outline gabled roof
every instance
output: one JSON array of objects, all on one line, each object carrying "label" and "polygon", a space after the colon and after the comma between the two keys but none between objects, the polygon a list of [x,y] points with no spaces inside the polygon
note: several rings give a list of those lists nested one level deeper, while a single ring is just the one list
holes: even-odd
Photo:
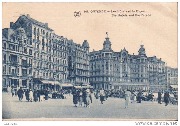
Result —
[{"label": "gabled roof", "polygon": [[30,16],[23,15],[21,16],[20,16],[16,22],[17,22],[22,19],[27,20],[25,21],[30,22],[37,25],[52,31],[54,31],[45,24],[47,23],[43,23],[36,20],[30,17]]}]

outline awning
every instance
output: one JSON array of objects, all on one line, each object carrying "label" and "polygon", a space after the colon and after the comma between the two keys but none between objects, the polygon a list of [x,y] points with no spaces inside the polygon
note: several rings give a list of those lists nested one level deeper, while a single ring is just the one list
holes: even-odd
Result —
[{"label": "awning", "polygon": [[49,84],[49,81],[47,80],[42,80],[41,82],[45,84]]},{"label": "awning", "polygon": [[49,84],[54,85],[59,85],[61,84],[57,81],[49,81],[48,80]]},{"label": "awning", "polygon": [[[147,83],[121,83],[117,84],[117,86],[149,86],[149,84]],[[116,84],[111,84],[114,85],[116,86]]]},{"label": "awning", "polygon": [[177,89],[178,87],[178,85],[170,85],[170,87]]},{"label": "awning", "polygon": [[57,81],[55,81],[54,84],[58,85],[62,85]]},{"label": "awning", "polygon": [[87,86],[73,86],[77,89],[88,88],[92,88],[94,87],[89,85]]},{"label": "awning", "polygon": [[73,85],[69,83],[64,83],[59,86],[66,87],[73,87]]}]

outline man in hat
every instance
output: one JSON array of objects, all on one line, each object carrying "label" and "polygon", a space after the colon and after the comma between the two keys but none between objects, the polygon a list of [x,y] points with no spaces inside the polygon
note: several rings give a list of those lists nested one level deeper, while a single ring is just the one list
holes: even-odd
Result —
[{"label": "man in hat", "polygon": [[22,89],[22,87],[20,87],[20,88],[17,92],[17,94],[20,102],[21,100],[22,102],[24,91]]},{"label": "man in hat", "polygon": [[169,102],[169,93],[170,92],[166,91],[165,90],[164,97],[165,106],[167,106]]}]

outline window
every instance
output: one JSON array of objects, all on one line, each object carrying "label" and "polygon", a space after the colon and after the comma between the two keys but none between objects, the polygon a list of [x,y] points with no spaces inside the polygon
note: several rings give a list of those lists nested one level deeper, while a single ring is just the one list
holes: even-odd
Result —
[{"label": "window", "polygon": [[3,59],[3,61],[7,62],[6,61],[6,54],[4,54]]},{"label": "window", "polygon": [[32,70],[30,68],[29,73],[30,74],[32,74]]},{"label": "window", "polygon": [[48,37],[48,31],[46,34],[46,37]]},{"label": "window", "polygon": [[3,68],[3,73],[6,73],[6,65],[4,65]]},{"label": "window", "polygon": [[37,44],[37,49],[39,49],[39,44]]},{"label": "window", "polygon": [[33,50],[29,49],[29,54],[32,55],[32,51]]},{"label": "window", "polygon": [[15,51],[15,45],[11,44],[9,44],[9,49]]},{"label": "window", "polygon": [[27,53],[27,48],[24,48],[24,53],[28,54]]},{"label": "window", "polygon": [[34,35],[36,35],[36,26],[34,29]]},{"label": "window", "polygon": [[3,46],[4,49],[6,49],[6,43],[4,43]]}]

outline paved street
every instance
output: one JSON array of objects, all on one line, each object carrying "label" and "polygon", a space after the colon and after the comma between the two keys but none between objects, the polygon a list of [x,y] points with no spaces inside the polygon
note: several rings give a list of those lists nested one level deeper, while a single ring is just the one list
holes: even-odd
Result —
[{"label": "paved street", "polygon": [[165,120],[169,119],[173,120],[177,120],[178,116],[178,106],[176,105],[171,105],[165,106],[164,103],[160,105],[156,102],[148,102],[142,101],[142,103],[141,104],[137,103],[130,103],[129,108],[125,109],[124,106],[124,99],[112,98],[107,98],[109,99],[103,103],[105,104],[100,104],[100,101],[94,98],[93,97],[93,102],[90,107],[91,108],[80,107],[78,106],[77,108],[73,106],[72,99],[72,95],[67,95],[67,99],[50,99],[46,101],[38,102],[26,102],[24,97],[22,102],[18,102],[18,97],[11,97],[11,95],[6,93],[2,93],[2,101],[3,99],[2,106],[2,112],[3,119],[7,119],[32,118],[51,118],[63,120],[65,118],[77,118],[73,120],[75,120],[79,118],[81,118],[81,120],[86,120],[84,119],[90,118],[93,120],[97,120],[97,118],[103,118],[106,120],[112,120],[116,119],[121,120],[130,120],[143,119],[148,120],[146,119],[155,120]]}]

